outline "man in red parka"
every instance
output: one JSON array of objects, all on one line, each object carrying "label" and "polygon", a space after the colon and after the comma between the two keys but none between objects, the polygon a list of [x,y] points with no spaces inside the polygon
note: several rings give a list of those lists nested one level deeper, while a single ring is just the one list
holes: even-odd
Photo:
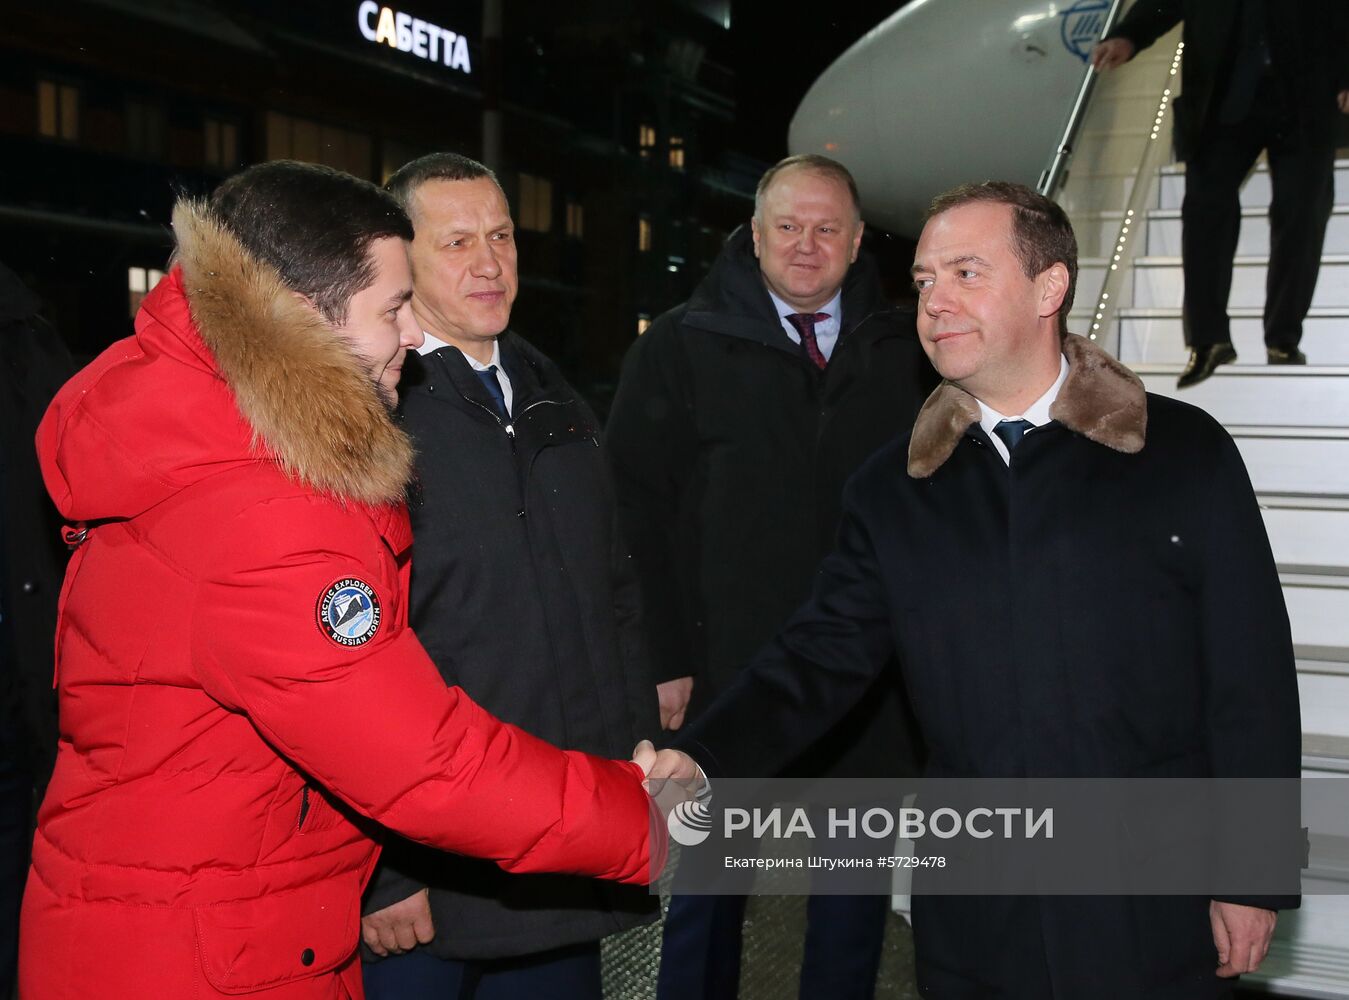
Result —
[{"label": "man in red parka", "polygon": [[379,853],[367,818],[425,844],[492,859],[510,871],[556,871],[645,883],[663,860],[651,856],[652,811],[639,767],[561,751],[495,719],[445,683],[406,624],[410,534],[403,496],[412,471],[412,448],[390,414],[402,359],[422,338],[410,314],[409,219],[390,196],[364,181],[321,167],[274,161],[248,170],[223,184],[208,205],[182,201],[175,210],[176,263],[139,310],[135,336],[115,344],[60,391],[36,439],[44,477],[75,548],[63,591],[56,643],[61,732],[57,764],[40,816],[21,924],[20,992],[28,1000],[257,996],[271,1000],[361,998],[357,951],[360,895]]}]

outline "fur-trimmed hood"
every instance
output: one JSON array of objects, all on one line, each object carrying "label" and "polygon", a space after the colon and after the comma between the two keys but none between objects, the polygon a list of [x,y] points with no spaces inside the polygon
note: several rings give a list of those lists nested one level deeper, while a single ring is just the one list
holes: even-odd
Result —
[{"label": "fur-trimmed hood", "polygon": [[[1142,383],[1134,373],[1088,339],[1070,334],[1063,343],[1070,370],[1050,410],[1050,417],[1072,431],[1113,450],[1129,454],[1140,452],[1145,444],[1147,416],[1146,392]],[[907,473],[914,478],[928,478],[949,458],[971,425],[979,422],[982,414],[977,401],[969,392],[946,380],[931,394],[918,415],[910,441]]]},{"label": "fur-trimmed hood", "polygon": [[240,465],[274,460],[291,479],[318,493],[353,502],[377,505],[399,500],[411,475],[413,448],[388,411],[358,357],[282,281],[278,273],[249,254],[200,202],[180,201],[172,214],[177,242],[176,266],[142,303],[134,337],[113,345],[62,390],[44,420],[37,439],[48,488],[64,517],[74,520],[132,517],[200,479]]}]

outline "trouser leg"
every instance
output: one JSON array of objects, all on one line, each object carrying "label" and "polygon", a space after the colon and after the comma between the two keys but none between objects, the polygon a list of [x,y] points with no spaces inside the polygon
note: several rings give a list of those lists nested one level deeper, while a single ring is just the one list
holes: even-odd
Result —
[{"label": "trouser leg", "polygon": [[1265,343],[1268,347],[1289,350],[1296,348],[1301,338],[1303,322],[1314,298],[1326,228],[1334,201],[1334,150],[1332,129],[1328,127],[1311,131],[1293,128],[1272,140],[1268,148],[1273,194],[1270,210],[1271,245],[1264,316]]},{"label": "trouser leg", "polygon": [[1260,134],[1244,124],[1215,127],[1186,164],[1186,190],[1182,207],[1182,247],[1184,282],[1184,328],[1187,345],[1195,349],[1231,341],[1227,308],[1240,223],[1239,188],[1263,146]]}]

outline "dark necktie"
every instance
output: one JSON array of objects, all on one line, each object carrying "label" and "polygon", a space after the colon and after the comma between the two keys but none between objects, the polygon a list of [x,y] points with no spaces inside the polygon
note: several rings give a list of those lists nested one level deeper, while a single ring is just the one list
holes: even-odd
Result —
[{"label": "dark necktie", "polygon": [[829,318],[829,313],[812,313],[808,314],[788,314],[786,318],[799,333],[801,340],[801,345],[809,358],[819,370],[824,370],[827,364],[827,360],[819,348],[815,332],[815,324]]},{"label": "dark necktie", "polygon": [[994,428],[994,432],[1005,444],[1010,454],[1018,445],[1028,430],[1032,429],[1035,425],[1024,419],[1002,420]]},{"label": "dark necktie", "polygon": [[508,421],[510,417],[505,402],[504,394],[497,376],[497,367],[493,365],[484,370],[474,369],[475,373],[487,390],[492,399],[495,409],[501,418]]}]

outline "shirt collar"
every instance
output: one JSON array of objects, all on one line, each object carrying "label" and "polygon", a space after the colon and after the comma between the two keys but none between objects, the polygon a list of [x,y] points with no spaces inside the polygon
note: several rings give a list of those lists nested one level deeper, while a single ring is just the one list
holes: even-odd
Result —
[{"label": "shirt collar", "polygon": [[[491,358],[484,364],[471,357],[458,348],[465,359],[474,370],[485,371],[491,366],[501,369],[499,338],[494,338]],[[424,342],[418,350],[419,354],[424,356],[442,348],[455,346],[423,330]]]},{"label": "shirt collar", "polygon": [[1007,419],[1025,419],[1036,427],[1049,423],[1051,419],[1049,411],[1068,375],[1069,367],[1066,357],[1061,354],[1059,374],[1055,381],[1044,394],[1033,403],[1021,415],[1004,415],[990,407],[981,400],[976,399],[981,411],[980,425],[990,438],[994,438],[993,429],[1000,421]]},{"label": "shirt collar", "polygon": [[[841,287],[817,312],[827,314],[832,321],[841,321]],[[785,321],[787,316],[795,315],[800,312],[780,298],[765,283],[765,287],[781,320]]]}]

